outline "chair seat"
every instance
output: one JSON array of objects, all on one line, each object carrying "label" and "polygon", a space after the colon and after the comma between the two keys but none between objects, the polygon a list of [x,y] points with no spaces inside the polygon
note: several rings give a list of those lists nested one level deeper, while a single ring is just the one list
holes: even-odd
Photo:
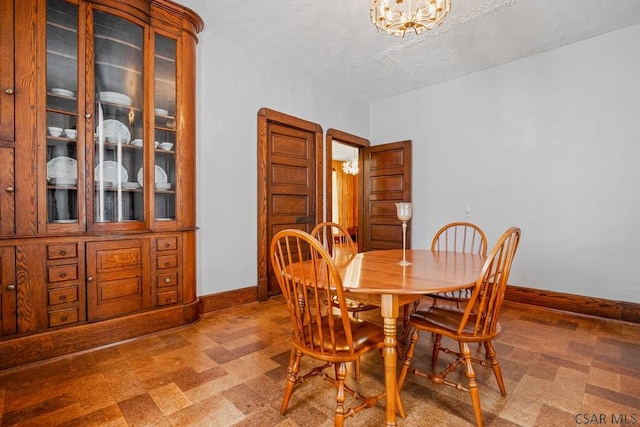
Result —
[{"label": "chair seat", "polygon": [[491,334],[480,334],[475,337],[473,329],[477,319],[477,315],[471,314],[461,334],[458,334],[458,329],[465,312],[465,311],[454,307],[438,306],[433,306],[426,309],[414,312],[410,317],[410,321],[413,326],[420,329],[451,337],[460,341],[485,341],[488,339],[492,339],[500,333],[501,328],[499,322],[496,326],[496,331]]},{"label": "chair seat", "polygon": [[[356,359],[361,355],[375,348],[382,348],[384,345],[384,330],[378,325],[369,322],[356,319],[350,319],[353,344],[353,358]],[[313,340],[313,345],[316,350],[313,354],[319,354],[324,353],[331,358],[338,355],[342,358],[349,357],[350,349],[343,330],[340,328],[334,328],[335,338],[335,353],[330,339],[328,339],[331,333],[328,322],[324,321],[322,331],[325,337],[324,342],[324,348],[320,348],[322,344],[317,332],[315,321],[313,328],[305,328],[305,341],[309,342],[310,329],[314,331]],[[337,324],[341,324],[342,320],[340,316],[334,316],[334,319]],[[308,353],[308,346],[302,346],[304,351]]]}]

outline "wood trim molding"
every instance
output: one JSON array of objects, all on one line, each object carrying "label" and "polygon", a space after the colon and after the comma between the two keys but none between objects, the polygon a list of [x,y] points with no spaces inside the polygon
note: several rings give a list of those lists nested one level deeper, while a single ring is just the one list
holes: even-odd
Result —
[{"label": "wood trim molding", "polygon": [[509,301],[516,302],[577,313],[600,317],[631,322],[640,323],[640,303],[611,300],[593,297],[570,294],[546,290],[541,290],[511,285],[508,284],[505,295],[505,299]]},{"label": "wood trim molding", "polygon": [[203,296],[200,297],[200,313],[206,313],[221,310],[221,309],[234,307],[249,303],[258,301],[258,289],[256,285],[251,287],[244,288]]}]

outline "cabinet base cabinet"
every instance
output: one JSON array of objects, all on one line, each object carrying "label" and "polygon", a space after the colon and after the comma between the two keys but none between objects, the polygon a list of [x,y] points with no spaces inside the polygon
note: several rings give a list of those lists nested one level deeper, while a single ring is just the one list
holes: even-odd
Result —
[{"label": "cabinet base cabinet", "polygon": [[14,246],[8,246],[12,241],[0,241],[0,275],[2,287],[0,291],[0,370],[115,343],[147,334],[196,322],[199,318],[199,299],[185,301],[183,287],[195,288],[195,283],[190,277],[188,284],[183,281],[183,268],[192,269],[193,260],[182,248],[183,237],[181,232],[152,232],[132,235],[88,236],[71,236],[40,238],[26,238],[13,241]]},{"label": "cabinet base cabinet", "polygon": [[122,317],[104,320],[99,322],[82,324],[77,326],[63,328],[4,341],[0,341],[0,370],[28,364],[73,353],[88,350],[153,333],[193,323],[199,319],[199,299],[190,304],[174,306],[141,312]]}]

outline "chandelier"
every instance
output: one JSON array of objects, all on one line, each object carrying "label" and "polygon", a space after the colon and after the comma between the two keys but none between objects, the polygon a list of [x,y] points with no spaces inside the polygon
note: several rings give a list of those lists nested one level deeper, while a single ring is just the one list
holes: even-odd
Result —
[{"label": "chandelier", "polygon": [[441,24],[450,10],[450,6],[451,0],[370,0],[370,10],[371,20],[378,30],[399,37],[403,37],[407,31],[414,31],[416,35],[421,33],[426,30],[430,30],[435,26]]},{"label": "chandelier", "polygon": [[353,175],[357,175],[359,171],[358,162],[357,158],[353,157],[351,160],[343,162],[342,169],[343,173]]}]

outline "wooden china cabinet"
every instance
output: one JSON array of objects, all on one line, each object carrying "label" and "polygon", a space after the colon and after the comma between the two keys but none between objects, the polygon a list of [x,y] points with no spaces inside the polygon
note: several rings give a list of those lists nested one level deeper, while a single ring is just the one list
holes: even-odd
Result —
[{"label": "wooden china cabinet", "polygon": [[0,299],[0,369],[92,348],[196,321],[199,317],[195,278],[195,49],[202,21],[194,12],[169,0],[0,0]]}]

